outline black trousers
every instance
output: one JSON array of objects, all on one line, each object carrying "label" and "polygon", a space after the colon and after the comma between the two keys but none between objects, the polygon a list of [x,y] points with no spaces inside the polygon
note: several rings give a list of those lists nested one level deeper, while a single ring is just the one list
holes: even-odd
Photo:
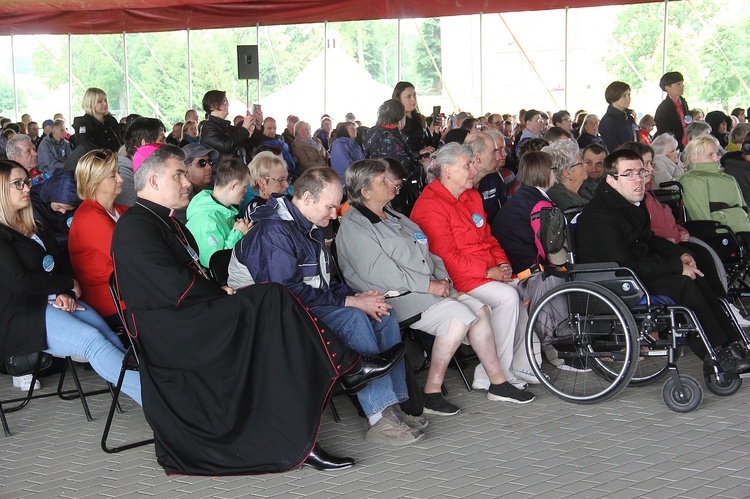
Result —
[{"label": "black trousers", "polygon": [[[645,283],[650,293],[670,296],[677,304],[688,307],[694,311],[712,347],[724,346],[741,338],[733,323],[727,316],[725,311],[708,281],[699,277],[693,280],[686,276],[681,275],[652,280]],[[697,356],[702,359],[706,356],[707,350],[697,334],[688,336],[688,345]]]}]

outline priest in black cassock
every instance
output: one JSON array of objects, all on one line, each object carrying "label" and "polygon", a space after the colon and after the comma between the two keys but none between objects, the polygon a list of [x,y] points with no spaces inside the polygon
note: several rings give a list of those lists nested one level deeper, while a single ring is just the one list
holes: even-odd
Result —
[{"label": "priest in black cassock", "polygon": [[134,166],[137,203],[118,220],[112,242],[112,254],[118,286],[127,308],[127,321],[140,347],[143,410],[154,433],[157,459],[168,474],[229,475],[287,471],[304,464],[323,470],[348,468],[355,463],[352,459],[329,456],[316,443],[323,409],[334,384],[340,379],[346,388],[354,392],[372,378],[384,375],[400,360],[404,349],[402,343],[378,356],[361,356],[343,346],[321,321],[309,314],[283,286],[271,284],[250,286],[236,292],[209,279],[199,261],[195,241],[187,228],[172,217],[175,210],[187,206],[190,183],[185,179],[184,153],[174,146],[148,145],[152,152]]}]

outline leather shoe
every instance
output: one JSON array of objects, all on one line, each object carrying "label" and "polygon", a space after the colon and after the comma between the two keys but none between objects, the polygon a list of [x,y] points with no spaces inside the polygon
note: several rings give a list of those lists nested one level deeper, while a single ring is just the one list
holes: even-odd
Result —
[{"label": "leather shoe", "polygon": [[369,381],[383,376],[392,370],[402,358],[406,349],[405,343],[401,342],[379,354],[363,354],[358,367],[353,368],[350,372],[340,377],[345,390],[349,393],[355,393],[362,389]]},{"label": "leather shoe", "polygon": [[746,357],[742,357],[731,345],[726,348],[715,348],[719,366],[723,372],[732,373],[741,373],[750,369],[750,358]]},{"label": "leather shoe", "polygon": [[329,471],[346,469],[352,467],[355,463],[354,459],[350,458],[340,458],[332,456],[322,449],[319,444],[316,443],[311,453],[303,463],[303,466],[308,466],[320,471]]}]

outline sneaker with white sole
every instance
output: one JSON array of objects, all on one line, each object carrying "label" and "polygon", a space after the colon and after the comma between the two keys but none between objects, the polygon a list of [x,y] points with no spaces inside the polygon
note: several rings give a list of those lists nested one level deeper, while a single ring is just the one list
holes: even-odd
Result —
[{"label": "sneaker with white sole", "polygon": [[538,385],[541,383],[533,371],[526,369],[520,369],[516,370],[511,370],[515,377],[529,384]]},{"label": "sneaker with white sole", "polygon": [[535,398],[534,394],[528,391],[520,390],[508,382],[505,382],[501,384],[492,384],[489,389],[487,395],[487,399],[494,401],[500,401],[518,404],[525,404],[534,400]]},{"label": "sneaker with white sole", "polygon": [[737,322],[742,328],[750,327],[750,320],[744,317],[739,309],[735,305],[730,303],[729,306],[730,312]]},{"label": "sneaker with white sole", "polygon": [[[21,376],[13,376],[13,383],[14,387],[20,388],[21,391],[26,392],[30,390],[31,386],[31,382],[33,378],[32,374]],[[40,389],[41,387],[39,380],[35,380],[34,386],[34,390]]]},{"label": "sneaker with white sole", "polygon": [[592,372],[592,369],[584,365],[582,361],[578,358],[571,359],[567,359],[562,365],[556,367],[563,371],[575,372],[584,373]]},{"label": "sneaker with white sole", "polygon": [[489,379],[480,379],[474,378],[473,382],[472,383],[472,389],[477,390],[488,390],[491,384]]},{"label": "sneaker with white sole", "polygon": [[424,439],[425,435],[420,432],[416,435],[412,432],[412,428],[398,420],[393,413],[387,414],[384,411],[383,416],[375,425],[369,427],[365,437],[368,442],[387,444],[397,446],[405,446],[413,444]]}]

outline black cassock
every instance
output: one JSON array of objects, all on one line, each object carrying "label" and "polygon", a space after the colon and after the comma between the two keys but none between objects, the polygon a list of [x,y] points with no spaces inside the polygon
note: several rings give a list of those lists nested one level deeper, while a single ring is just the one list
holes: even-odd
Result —
[{"label": "black cassock", "polygon": [[282,285],[266,284],[248,287],[231,296],[199,272],[181,238],[196,249],[195,241],[187,229],[169,217],[170,209],[141,199],[119,219],[113,236],[112,251],[119,288],[128,311],[127,315],[141,348],[141,377],[144,414],[154,433],[157,459],[168,474],[224,475],[278,472],[298,467],[309,454],[317,438],[325,402],[338,376],[350,369],[359,357],[344,347],[322,322],[311,316]]}]

